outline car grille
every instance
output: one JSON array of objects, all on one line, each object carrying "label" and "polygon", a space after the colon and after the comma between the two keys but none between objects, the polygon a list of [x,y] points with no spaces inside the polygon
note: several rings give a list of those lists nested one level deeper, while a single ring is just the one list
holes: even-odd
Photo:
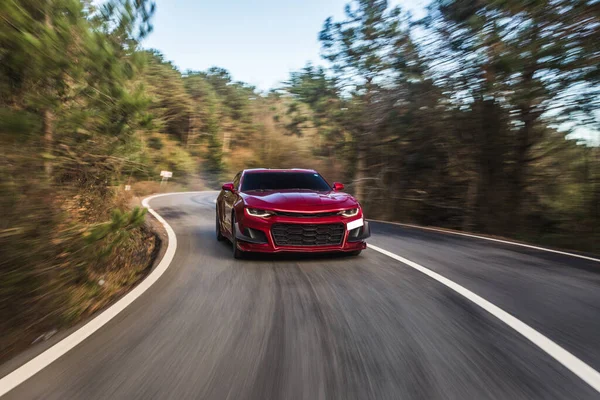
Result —
[{"label": "car grille", "polygon": [[340,245],[343,239],[344,233],[344,225],[340,223],[332,224],[291,224],[277,223],[272,226],[271,231],[274,241],[277,246],[319,246]]},{"label": "car grille", "polygon": [[340,211],[328,212],[312,213],[308,213],[288,212],[276,211],[275,214],[279,216],[283,216],[299,218],[319,218],[339,215]]}]

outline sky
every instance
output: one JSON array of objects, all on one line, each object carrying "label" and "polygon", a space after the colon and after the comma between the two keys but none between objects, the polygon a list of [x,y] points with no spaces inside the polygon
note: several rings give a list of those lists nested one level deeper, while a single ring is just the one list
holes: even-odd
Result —
[{"label": "sky", "polygon": [[[344,6],[349,0],[190,0],[156,0],[157,9],[153,21],[154,32],[141,44],[146,48],[157,49],[183,72],[188,69],[204,70],[216,65],[229,70],[235,80],[247,82],[264,91],[275,87],[288,78],[291,71],[301,69],[309,60],[316,64],[322,64],[319,53],[318,35],[326,18],[332,16],[337,19],[343,19]],[[399,4],[408,11],[422,15],[427,0],[391,0],[390,5]]]}]

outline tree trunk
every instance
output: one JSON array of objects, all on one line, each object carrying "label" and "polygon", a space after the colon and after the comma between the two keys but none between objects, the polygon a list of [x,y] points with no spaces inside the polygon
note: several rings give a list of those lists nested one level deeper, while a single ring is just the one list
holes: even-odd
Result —
[{"label": "tree trunk", "polygon": [[600,240],[600,148],[596,147],[597,148],[592,148],[593,172],[594,177],[592,182],[593,186],[593,193],[591,206],[592,208],[591,212],[592,216],[593,236],[596,240]]},{"label": "tree trunk", "polygon": [[521,84],[526,93],[524,99],[520,105],[520,109],[523,126],[518,135],[517,144],[515,151],[515,169],[513,172],[512,200],[510,206],[512,207],[511,220],[514,231],[521,232],[525,226],[523,219],[523,205],[527,180],[529,162],[528,159],[528,154],[534,140],[534,128],[536,121],[540,116],[539,112],[535,110],[533,100],[538,91],[534,84],[534,75],[538,68],[536,60],[538,59],[539,47],[538,39],[539,33],[539,27],[533,26],[531,33],[531,42],[533,45],[531,59],[530,63],[525,67]]},{"label": "tree trunk", "polygon": [[472,231],[474,227],[477,216],[477,205],[479,190],[479,176],[470,178],[468,182],[468,186],[466,196],[466,210],[465,216],[463,220],[462,229],[465,231]]},{"label": "tree trunk", "polygon": [[585,173],[584,184],[585,188],[584,203],[582,211],[582,215],[591,215],[586,224],[586,232],[588,226],[591,227],[591,236],[592,240],[600,240],[600,148],[596,147],[585,148]]},{"label": "tree trunk", "polygon": [[51,177],[53,170],[53,164],[51,159],[53,151],[53,133],[54,115],[51,110],[47,109],[43,109],[42,115],[44,146],[45,157],[44,162],[44,169],[47,177]]},{"label": "tree trunk", "polygon": [[[53,144],[53,135],[54,113],[48,108],[42,109],[42,119],[44,150],[45,154],[44,163],[44,171],[49,179],[52,175],[53,169],[52,156],[54,147]],[[51,30],[53,28],[51,16],[52,16],[52,0],[48,0],[46,3],[46,7],[44,19],[47,28]]]},{"label": "tree trunk", "polygon": [[598,223],[596,225],[596,229],[600,228],[600,148],[596,147],[592,149],[592,157],[594,168],[594,179],[593,183],[594,187],[594,199],[592,202],[592,214]]},{"label": "tree trunk", "polygon": [[357,200],[361,203],[365,201],[365,179],[367,175],[366,156],[366,151],[363,145],[359,143],[358,149],[357,160],[357,168],[355,178],[355,188],[354,193]]},{"label": "tree trunk", "polygon": [[512,182],[512,198],[510,203],[511,209],[511,217],[512,225],[518,232],[522,230],[524,221],[522,211],[528,171],[528,161],[527,161],[529,150],[531,146],[531,139],[534,123],[532,112],[529,106],[522,108],[524,126],[519,133],[515,153],[515,163]]},{"label": "tree trunk", "polygon": [[355,189],[354,193],[356,198],[359,202],[364,203],[366,199],[365,186],[365,182],[368,172],[366,156],[366,142],[374,136],[372,134],[374,129],[373,122],[373,116],[369,113],[373,111],[371,107],[372,101],[372,77],[366,77],[366,89],[365,100],[366,106],[363,111],[362,132],[358,135],[357,152],[357,168],[355,178]]},{"label": "tree trunk", "polygon": [[502,221],[502,208],[506,194],[501,181],[503,162],[505,151],[502,135],[505,129],[500,113],[499,105],[493,100],[482,100],[480,106],[480,134],[477,141],[477,169],[478,175],[477,180],[474,226],[479,231],[491,233],[504,233],[504,228]]}]

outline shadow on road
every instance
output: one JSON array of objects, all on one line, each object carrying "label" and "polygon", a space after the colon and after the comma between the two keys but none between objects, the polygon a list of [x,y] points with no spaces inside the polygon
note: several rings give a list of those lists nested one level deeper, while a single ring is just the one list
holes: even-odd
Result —
[{"label": "shadow on road", "polygon": [[[245,253],[242,261],[247,262],[263,262],[268,261],[277,262],[286,261],[303,262],[301,261],[310,262],[318,260],[328,260],[348,258],[352,257],[348,253],[338,252],[333,252],[331,253]],[[233,258],[231,242],[226,240],[218,243],[226,249],[232,258]]]},{"label": "shadow on road", "polygon": [[181,210],[181,208],[173,207],[162,207],[157,210],[157,211],[164,219],[168,220],[175,219],[179,219],[189,214]]}]

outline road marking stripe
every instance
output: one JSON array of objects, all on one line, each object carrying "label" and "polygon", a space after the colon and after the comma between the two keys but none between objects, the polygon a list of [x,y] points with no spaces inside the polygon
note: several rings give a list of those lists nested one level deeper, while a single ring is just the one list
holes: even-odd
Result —
[{"label": "road marking stripe", "polygon": [[443,233],[463,236],[487,240],[507,244],[529,248],[564,255],[575,257],[592,261],[600,262],[600,259],[592,257],[546,248],[505,240],[498,239],[472,234],[446,230],[435,228],[403,223],[394,222],[372,219],[367,219],[370,221],[388,224],[403,226],[420,229],[433,231]]},{"label": "road marking stripe", "polygon": [[183,192],[179,193],[167,193],[150,196],[143,199],[142,204],[162,225],[168,233],[168,246],[162,259],[158,265],[147,277],[125,296],[82,327],[7,375],[0,379],[0,396],[4,395],[52,363],[86,339],[116,316],[145,292],[162,276],[169,266],[174,256],[177,246],[176,235],[170,226],[160,215],[150,208],[148,202],[155,198],[170,195],[196,193],[194,192]]},{"label": "road marking stripe", "polygon": [[588,384],[597,391],[600,392],[600,373],[545,336],[510,314],[462,286],[429,269],[414,262],[371,244],[368,244],[368,248],[372,249],[407,265],[432,278],[446,286],[471,301],[491,314],[512,328],[541,349]]}]

